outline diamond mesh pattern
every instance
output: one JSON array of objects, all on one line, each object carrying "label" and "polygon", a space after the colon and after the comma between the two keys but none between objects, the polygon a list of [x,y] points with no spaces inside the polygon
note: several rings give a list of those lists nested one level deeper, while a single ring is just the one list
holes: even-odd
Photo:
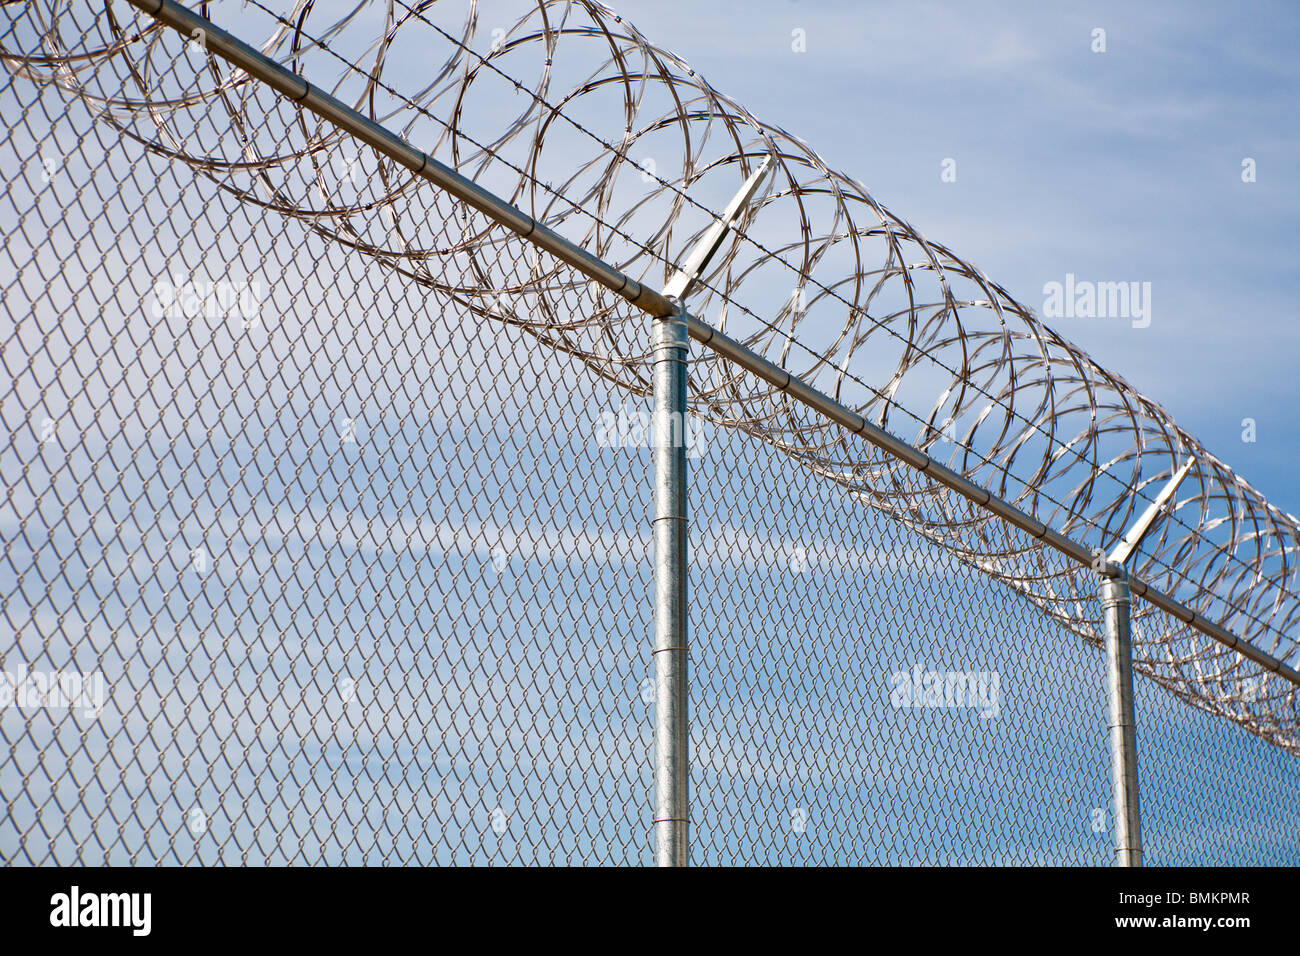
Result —
[{"label": "diamond mesh pattern", "polygon": [[[226,83],[217,96],[203,55],[165,34],[150,41],[148,84],[175,97],[167,120],[122,108],[139,82],[114,58],[98,79],[117,88],[109,111],[60,87],[58,69],[31,62],[2,74],[3,329],[0,663],[7,674],[77,678],[78,702],[16,700],[0,709],[0,856],[15,864],[642,863],[650,861],[649,478],[646,317],[432,187],[365,156],[269,91]],[[847,438],[836,452],[858,469],[846,482],[780,440],[823,427],[710,355],[693,348],[692,391],[698,434],[691,467],[692,815],[693,863],[1108,863],[1111,844],[1098,609],[1064,561]],[[1138,682],[1139,747],[1149,863],[1297,862],[1296,758],[1169,694],[1177,670]],[[939,502],[953,524],[998,547],[969,554],[931,542],[890,513],[904,500]],[[248,160],[253,132],[231,116],[259,117],[259,136],[292,157],[273,182]],[[36,4],[5,11],[6,49],[50,32]],[[1259,682],[1234,697],[1248,726],[1268,720],[1277,690]],[[965,688],[936,702],[899,690],[937,675]],[[1159,648],[1172,625],[1149,615],[1135,619],[1135,637]],[[64,41],[75,51],[102,41],[102,17]],[[743,423],[718,410],[728,387],[748,396]],[[860,492],[865,472],[889,495]]]}]

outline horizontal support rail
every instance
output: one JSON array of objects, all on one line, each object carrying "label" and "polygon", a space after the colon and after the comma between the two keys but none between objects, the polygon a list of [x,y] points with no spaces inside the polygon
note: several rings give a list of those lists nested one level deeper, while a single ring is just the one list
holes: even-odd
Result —
[{"label": "horizontal support rail", "polygon": [[[1050,528],[1027,513],[866,420],[863,416],[800,380],[704,322],[688,315],[688,331],[692,338],[833,421],[862,436],[872,444],[1003,519],[1080,564],[1110,579],[1124,575],[1123,567],[1107,560],[1100,563],[1087,547]],[[1300,687],[1300,673],[1138,578],[1129,575],[1130,590],[1200,632]]]},{"label": "horizontal support rail", "polygon": [[[543,249],[597,283],[628,300],[652,317],[663,318],[676,312],[675,304],[661,293],[643,285],[379,125],[174,0],[128,0],[134,6],[191,39],[201,38],[203,47],[453,196]],[[870,422],[857,413],[707,324],[686,312],[688,334],[694,340],[891,455],[1084,566],[1110,579],[1123,575],[1123,567],[1103,558],[1100,563],[1090,550]],[[1128,577],[1131,593],[1148,601],[1203,634],[1299,687],[1298,671],[1136,577]]]},{"label": "horizontal support rail", "polygon": [[655,317],[664,317],[674,314],[674,305],[656,290],[644,286],[465,177],[371,120],[199,15],[172,0],[128,0],[131,4],[201,45],[208,52],[222,58],[268,86],[495,221],[522,236]]}]

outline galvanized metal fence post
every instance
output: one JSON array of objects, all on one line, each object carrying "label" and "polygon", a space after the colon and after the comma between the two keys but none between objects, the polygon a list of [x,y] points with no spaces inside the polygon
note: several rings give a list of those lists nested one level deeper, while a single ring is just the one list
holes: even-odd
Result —
[{"label": "galvanized metal fence post", "polygon": [[1132,600],[1126,572],[1118,576],[1101,578],[1099,592],[1105,635],[1108,725],[1115,825],[1116,866],[1141,867],[1142,851],[1133,687],[1130,608]]},{"label": "galvanized metal fence post", "polygon": [[655,605],[653,658],[655,679],[654,810],[655,861],[658,866],[686,866],[688,859],[689,735],[688,710],[686,447],[687,367],[689,344],[686,321],[680,306],[674,314],[653,320],[654,462],[654,583]]},{"label": "galvanized metal fence post", "polygon": [[[755,170],[719,220],[707,231],[663,293],[654,291],[499,197],[263,53],[172,0],[128,0],[186,38],[201,34],[205,51],[228,62],[299,106],[412,172],[652,316],[654,333],[655,453],[655,803],[654,827],[657,863],[682,866],[688,859],[687,588],[686,559],[686,371],[688,336],[761,382],[762,397],[770,388],[845,429],[1085,568],[1095,566],[1095,556],[1087,547],[868,420],[862,413],[683,309],[681,305],[757,188],[772,158]],[[1237,654],[1300,688],[1300,672],[1289,662],[1295,645],[1271,654],[1123,569],[1112,569],[1098,587],[1105,618],[1108,671],[1109,734],[1115,783],[1116,849],[1120,864],[1140,865],[1142,856],[1136,756],[1129,605],[1132,593]],[[1195,461],[1190,457],[1108,559],[1122,565],[1160,514]],[[801,187],[792,181],[792,195],[797,198]]]}]

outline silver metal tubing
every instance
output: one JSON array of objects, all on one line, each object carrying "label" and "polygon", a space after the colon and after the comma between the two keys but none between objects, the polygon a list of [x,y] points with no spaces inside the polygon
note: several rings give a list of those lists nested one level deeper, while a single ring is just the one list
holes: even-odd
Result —
[{"label": "silver metal tubing", "polygon": [[[173,0],[129,0],[133,5],[191,38],[196,30],[204,31],[206,49],[236,66],[459,199],[522,236],[657,319],[675,314],[677,305],[659,291],[643,285],[540,224],[527,215],[376,124]],[[814,410],[860,435],[875,445],[1091,570],[1095,559],[1088,548],[1048,527],[1012,504],[929,458],[926,454],[866,421],[863,417],[695,317],[684,312],[689,336]],[[1250,659],[1294,685],[1300,687],[1300,672],[1137,578],[1128,577],[1131,593],[1148,601],[1216,641]],[[1108,579],[1124,573],[1115,562],[1104,561],[1100,573]]]},{"label": "silver metal tubing", "polygon": [[1099,589],[1105,635],[1108,727],[1111,760],[1116,866],[1141,867],[1142,849],[1134,703],[1130,615],[1131,601],[1127,580],[1122,576],[1100,578]]},{"label": "silver metal tubing", "polygon": [[[892,456],[901,460],[988,511],[1002,518],[1062,554],[1091,569],[1095,560],[1093,553],[1083,545],[1045,525],[1014,505],[993,494],[868,421],[857,413],[791,375],[720,331],[688,314],[688,330],[692,338],[831,420],[860,435]],[[1300,686],[1300,673],[1273,656],[1240,639],[1230,632],[1131,574],[1127,579],[1132,592],[1227,647],[1234,650],[1294,685]],[[1123,567],[1104,560],[1099,571],[1103,577],[1113,578],[1124,574]]]},{"label": "silver metal tubing", "polygon": [[194,12],[170,0],[128,0],[133,5],[189,38],[200,38],[205,51],[226,60],[317,115],[479,211],[512,230],[654,316],[672,315],[674,305],[657,291],[646,287],[544,226],[526,214],[372,121]]},{"label": "silver metal tubing", "polygon": [[654,777],[655,790],[654,829],[655,859],[658,866],[684,866],[688,864],[689,772],[687,586],[686,418],[688,339],[685,321],[680,313],[653,322],[654,458],[654,638],[653,659],[655,690]]}]

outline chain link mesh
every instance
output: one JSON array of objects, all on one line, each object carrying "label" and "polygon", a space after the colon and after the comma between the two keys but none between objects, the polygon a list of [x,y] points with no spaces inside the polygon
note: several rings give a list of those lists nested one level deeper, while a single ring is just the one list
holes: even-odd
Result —
[{"label": "chain link mesh", "polygon": [[[123,109],[140,79],[112,60],[117,97],[106,111],[69,91],[55,62],[11,65],[0,88],[3,256],[3,477],[0,662],[13,690],[0,715],[0,853],[7,863],[649,863],[651,768],[648,319],[483,216],[365,154],[265,88],[213,84],[205,54],[165,35],[150,50],[148,84],[182,104],[196,139],[225,146],[196,162],[179,124]],[[834,438],[858,469],[848,483],[780,439],[822,426],[778,396],[750,401],[744,422],[717,412],[717,395],[756,387],[716,357],[693,346],[691,479],[692,861],[702,863],[1109,863],[1112,844],[1098,607],[1065,560],[851,438]],[[1138,726],[1148,862],[1296,862],[1295,757],[1175,697],[1154,653],[1138,671]],[[916,534],[898,502],[925,499],[994,550],[964,553]],[[299,154],[275,183],[260,174],[237,116],[260,118],[262,135]],[[6,50],[50,32],[39,4],[5,10]],[[1146,608],[1133,622],[1141,663],[1144,627],[1157,651],[1172,626]],[[1236,705],[1267,716],[1275,689],[1261,682]],[[94,49],[103,21],[94,19],[67,49]],[[858,491],[865,470],[888,495]],[[1013,589],[1029,568],[1039,586]]]}]

